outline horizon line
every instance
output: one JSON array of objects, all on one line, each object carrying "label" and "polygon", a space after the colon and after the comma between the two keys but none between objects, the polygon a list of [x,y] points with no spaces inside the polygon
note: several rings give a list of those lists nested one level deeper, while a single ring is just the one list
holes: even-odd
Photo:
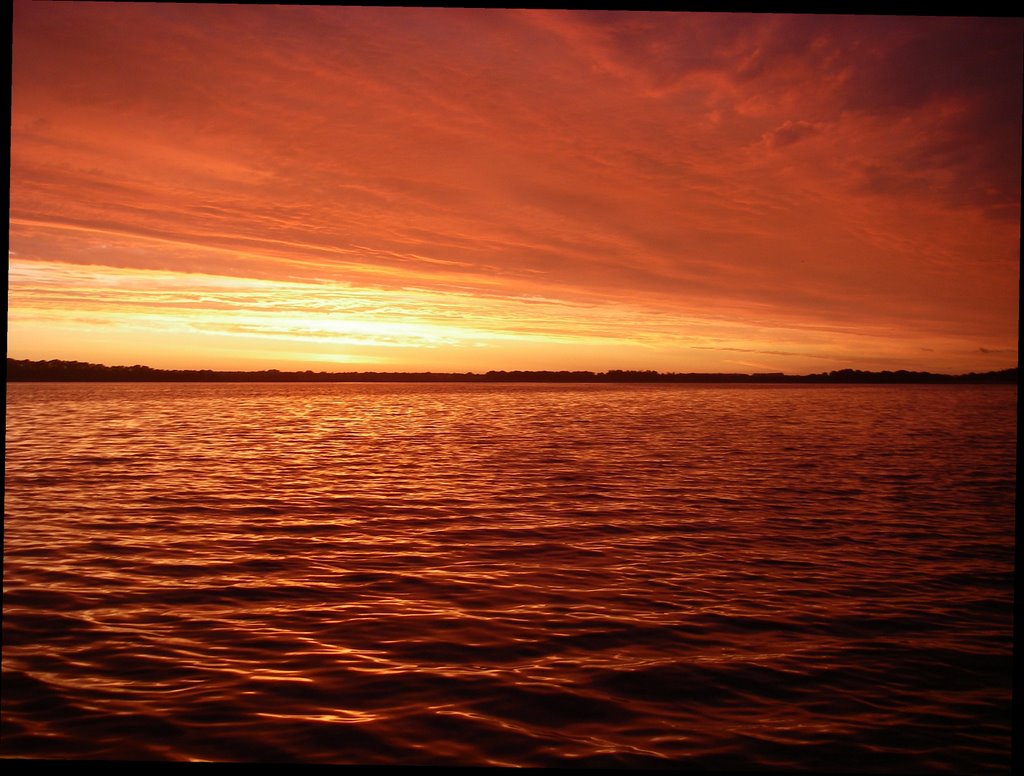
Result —
[{"label": "horizon line", "polygon": [[944,380],[1008,377],[1017,370],[1017,366],[996,370],[955,374],[903,369],[874,371],[849,368],[804,374],[790,374],[779,371],[767,372],[662,372],[651,369],[609,369],[605,371],[536,369],[492,370],[478,372],[390,371],[377,370],[321,371],[306,370],[256,369],[158,368],[141,364],[125,365],[110,365],[60,359],[37,360],[12,358],[7,356],[7,380],[11,379],[11,366],[16,370],[15,382],[33,376],[54,378],[56,371],[69,373],[61,376],[79,380],[90,377],[108,378],[114,376],[136,378],[182,375],[209,378],[226,375],[255,377],[267,376],[276,381],[289,376],[303,377],[376,376],[387,378],[414,377],[446,377],[508,380],[529,377],[601,379],[622,379],[636,381],[682,378],[700,379],[715,378],[756,380],[762,378],[773,380],[826,379],[894,379],[908,378],[912,381],[931,379]]}]

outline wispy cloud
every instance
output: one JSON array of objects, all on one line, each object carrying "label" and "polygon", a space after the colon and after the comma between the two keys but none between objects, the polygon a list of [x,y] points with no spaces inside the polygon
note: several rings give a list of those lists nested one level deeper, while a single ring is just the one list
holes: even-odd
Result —
[{"label": "wispy cloud", "polygon": [[[782,353],[772,332],[831,332],[849,344],[840,359],[881,330],[906,343],[905,356],[935,366],[962,364],[968,338],[1012,351],[1016,335],[1020,184],[1021,24],[1020,20],[400,8],[145,4],[19,4],[15,6],[10,243],[19,262],[74,264],[103,267],[127,284],[117,301],[81,300],[96,309],[136,294],[135,316],[152,300],[144,285],[166,271],[185,289],[200,275],[357,290],[370,298],[417,293],[459,298],[461,315],[486,329],[512,330],[524,298],[543,297],[563,306],[544,314],[543,332],[566,341],[628,325],[618,341],[659,342],[652,363],[699,367],[712,353],[678,344],[712,320],[728,326],[737,346]],[[275,332],[295,325],[284,294],[256,290],[280,317]],[[11,306],[42,310],[44,298],[14,278]],[[682,327],[676,345],[660,328],[667,319]],[[28,348],[27,328],[17,331],[11,347]],[[466,349],[465,368],[478,366],[479,351]],[[401,323],[412,308],[399,302],[392,313]],[[495,344],[490,365],[501,369],[502,349]],[[539,343],[528,357],[546,358]]]}]

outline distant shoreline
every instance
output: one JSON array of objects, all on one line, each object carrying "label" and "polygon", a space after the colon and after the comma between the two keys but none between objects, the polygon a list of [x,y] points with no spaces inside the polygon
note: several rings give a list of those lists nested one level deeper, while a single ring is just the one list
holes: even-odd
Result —
[{"label": "distant shoreline", "polygon": [[179,370],[156,369],[142,365],[114,366],[62,360],[36,361],[7,358],[7,382],[401,382],[520,383],[529,382],[552,383],[755,383],[781,384],[834,383],[869,384],[1017,384],[1017,367],[988,372],[953,375],[902,370],[874,372],[846,369],[807,375],[787,375],[783,373],[660,373],[653,370],[610,370],[606,372],[533,370],[493,371],[481,373],[391,372],[330,372],[263,370],[259,371]]}]

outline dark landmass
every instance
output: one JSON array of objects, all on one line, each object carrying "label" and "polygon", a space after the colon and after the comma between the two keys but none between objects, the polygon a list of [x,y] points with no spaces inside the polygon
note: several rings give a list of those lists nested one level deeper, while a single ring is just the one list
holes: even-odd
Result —
[{"label": "dark landmass", "polygon": [[576,371],[492,371],[485,373],[384,372],[345,372],[281,371],[274,369],[258,371],[170,370],[139,365],[113,366],[61,360],[36,361],[7,358],[7,381],[183,382],[532,382],[555,383],[905,383],[956,384],[1017,383],[1017,367],[991,372],[950,375],[902,370],[875,372],[847,369],[800,376],[780,373],[661,373],[651,370],[610,370],[606,372]]}]

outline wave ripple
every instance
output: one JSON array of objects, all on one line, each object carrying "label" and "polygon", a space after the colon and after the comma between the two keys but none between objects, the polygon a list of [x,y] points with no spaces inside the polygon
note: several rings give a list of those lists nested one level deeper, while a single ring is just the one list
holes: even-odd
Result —
[{"label": "wave ripple", "polygon": [[1015,386],[643,386],[359,384],[9,384],[8,390],[3,649],[3,757],[520,766],[659,767],[857,772],[1004,772],[1009,770],[1016,428]]}]

